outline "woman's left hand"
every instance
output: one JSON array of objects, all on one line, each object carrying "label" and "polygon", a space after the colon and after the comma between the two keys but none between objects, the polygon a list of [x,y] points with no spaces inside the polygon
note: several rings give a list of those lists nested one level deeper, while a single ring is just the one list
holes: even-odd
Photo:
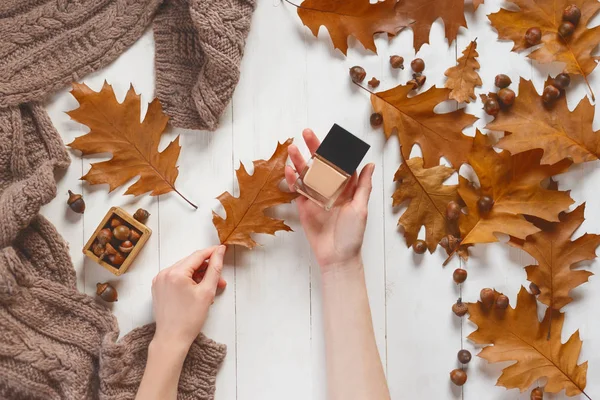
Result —
[{"label": "woman's left hand", "polygon": [[156,332],[153,340],[173,346],[179,346],[187,351],[200,332],[206,320],[210,306],[213,302],[218,288],[224,288],[226,283],[221,277],[223,266],[223,258],[227,247],[220,245],[197,251],[168,268],[162,271],[154,278],[152,287],[153,307],[156,323]]}]

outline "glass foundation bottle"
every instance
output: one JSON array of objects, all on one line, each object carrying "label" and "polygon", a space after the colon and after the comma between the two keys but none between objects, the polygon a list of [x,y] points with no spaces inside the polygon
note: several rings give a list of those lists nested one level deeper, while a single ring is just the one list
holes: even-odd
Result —
[{"label": "glass foundation bottle", "polygon": [[343,128],[335,123],[295,183],[295,190],[316,203],[328,210],[332,208],[340,195],[344,190],[369,149],[369,145]]}]

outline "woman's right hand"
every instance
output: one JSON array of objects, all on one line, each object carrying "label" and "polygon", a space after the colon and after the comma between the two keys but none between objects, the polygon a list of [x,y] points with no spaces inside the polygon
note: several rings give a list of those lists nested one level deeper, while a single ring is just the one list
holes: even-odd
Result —
[{"label": "woman's right hand", "polygon": [[153,310],[156,321],[156,331],[153,341],[162,343],[172,349],[182,349],[185,354],[200,332],[208,315],[209,308],[213,302],[218,289],[226,287],[226,282],[221,278],[221,274],[226,246],[220,245],[197,251],[168,268],[160,272],[152,281]]},{"label": "woman's right hand", "polygon": [[[299,213],[299,217],[309,242],[323,273],[333,268],[349,268],[362,265],[361,260],[361,248],[363,243],[368,211],[368,204],[372,187],[372,176],[375,168],[375,164],[368,164],[362,169],[360,176],[354,175],[333,209],[327,211],[302,195],[295,200]],[[302,172],[307,164],[296,145],[292,145],[287,149],[295,170],[290,166],[286,166],[285,174],[290,190],[294,190],[294,184],[297,178],[297,172]],[[313,131],[306,128],[303,132],[304,141],[312,155],[321,144]]]}]

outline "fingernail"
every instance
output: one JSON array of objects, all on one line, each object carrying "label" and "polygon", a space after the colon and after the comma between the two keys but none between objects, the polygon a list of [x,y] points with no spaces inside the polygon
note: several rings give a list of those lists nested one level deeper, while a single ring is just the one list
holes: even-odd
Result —
[{"label": "fingernail", "polygon": [[374,173],[375,168],[375,164],[373,163],[369,164],[371,165],[370,173],[371,177]]},{"label": "fingernail", "polygon": [[217,249],[217,254],[220,255],[224,255],[226,250],[226,246],[222,245],[220,245]]}]

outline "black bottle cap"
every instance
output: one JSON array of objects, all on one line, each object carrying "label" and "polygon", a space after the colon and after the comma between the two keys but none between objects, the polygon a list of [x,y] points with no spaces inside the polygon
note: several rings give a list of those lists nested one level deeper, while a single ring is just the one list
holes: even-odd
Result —
[{"label": "black bottle cap", "polygon": [[355,172],[371,146],[335,123],[317,150],[316,153],[341,169],[351,175]]}]

